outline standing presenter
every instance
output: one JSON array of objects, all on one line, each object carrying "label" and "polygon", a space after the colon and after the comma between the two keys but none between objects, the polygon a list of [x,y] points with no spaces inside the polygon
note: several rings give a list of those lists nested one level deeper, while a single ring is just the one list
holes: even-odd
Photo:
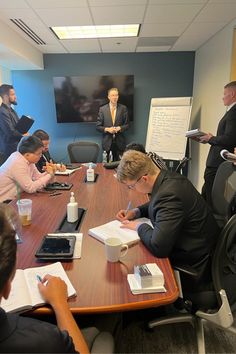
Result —
[{"label": "standing presenter", "polygon": [[126,106],[118,103],[119,93],[117,88],[111,88],[108,92],[109,103],[101,107],[100,107],[97,120],[96,128],[99,132],[103,133],[102,146],[103,150],[107,152],[107,161],[109,159],[110,150],[112,153],[113,161],[118,161],[123,153],[125,149],[126,145],[125,138],[123,132],[128,129],[129,126],[128,111]]}]

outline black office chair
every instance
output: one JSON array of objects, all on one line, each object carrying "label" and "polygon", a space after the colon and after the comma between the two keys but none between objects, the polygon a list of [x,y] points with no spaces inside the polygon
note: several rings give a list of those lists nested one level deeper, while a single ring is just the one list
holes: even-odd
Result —
[{"label": "black office chair", "polygon": [[83,141],[79,141],[74,143],[69,144],[67,148],[71,164],[72,163],[86,163],[91,162],[96,163],[98,158],[100,148],[98,144],[94,142]]},{"label": "black office chair", "polygon": [[187,162],[191,160],[191,158],[185,157],[179,162],[179,163],[176,168],[175,171],[176,172],[182,174],[183,174],[183,170],[185,167],[187,163]]},{"label": "black office chair", "polygon": [[5,158],[3,153],[1,151],[0,154],[0,166],[4,163],[6,159]]},{"label": "black office chair", "polygon": [[236,167],[232,162],[224,161],[219,167],[217,171],[212,189],[212,200],[213,212],[216,220],[221,229],[223,227],[229,219],[235,212],[236,202]]},{"label": "black office chair", "polygon": [[[221,233],[219,237],[213,257],[211,274],[212,272],[213,285],[212,290],[204,291],[200,291],[196,293],[195,302],[195,310],[189,306],[185,308],[188,310],[182,314],[180,313],[172,316],[168,316],[149,322],[149,328],[153,328],[160,325],[178,323],[183,323],[187,322],[192,324],[196,330],[198,349],[198,354],[205,354],[204,328],[203,325],[205,320],[221,328],[236,334],[236,328],[232,326],[234,320],[232,312],[236,309],[236,215],[233,215],[227,223]],[[179,268],[180,274],[188,274],[189,277],[195,277],[196,273],[184,268]],[[185,302],[189,304],[188,298],[185,294],[184,289],[182,289]],[[197,303],[199,300],[199,307]]]}]

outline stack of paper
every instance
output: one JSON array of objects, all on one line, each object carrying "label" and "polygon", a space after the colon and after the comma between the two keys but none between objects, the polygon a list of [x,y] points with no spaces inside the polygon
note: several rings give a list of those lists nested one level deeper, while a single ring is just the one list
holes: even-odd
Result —
[{"label": "stack of paper", "polygon": [[195,139],[193,140],[200,141],[200,139],[198,139],[202,136],[206,135],[207,134],[203,132],[198,129],[192,129],[194,130],[190,130],[186,132],[185,136],[188,138]]},{"label": "stack of paper", "polygon": [[80,169],[82,167],[77,167],[79,168],[71,169],[66,169],[66,170],[62,172],[63,171],[57,171],[56,170],[55,175],[69,175]]},{"label": "stack of paper", "polygon": [[134,274],[129,274],[128,273],[127,278],[130,288],[131,292],[135,295],[137,294],[154,293],[162,292],[166,292],[164,285],[149,287],[143,288],[141,287],[136,279]]}]

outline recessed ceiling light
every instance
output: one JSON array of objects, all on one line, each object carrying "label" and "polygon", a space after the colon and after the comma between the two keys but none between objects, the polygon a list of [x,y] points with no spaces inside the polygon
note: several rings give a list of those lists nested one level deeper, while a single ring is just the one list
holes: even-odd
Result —
[{"label": "recessed ceiling light", "polygon": [[138,36],[140,24],[132,24],[130,25],[111,25],[89,26],[71,26],[55,27],[51,27],[51,29],[60,40],[65,39],[72,39],[95,38],[101,38],[124,37],[133,37]]}]

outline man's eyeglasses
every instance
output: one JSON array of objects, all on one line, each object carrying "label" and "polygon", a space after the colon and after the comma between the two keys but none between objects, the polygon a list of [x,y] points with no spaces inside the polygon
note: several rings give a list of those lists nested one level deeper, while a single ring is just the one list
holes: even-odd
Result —
[{"label": "man's eyeglasses", "polygon": [[143,176],[146,176],[144,175],[143,175],[139,177],[137,181],[133,184],[132,185],[128,185],[126,186],[130,189],[134,189],[137,183],[141,180]]}]

